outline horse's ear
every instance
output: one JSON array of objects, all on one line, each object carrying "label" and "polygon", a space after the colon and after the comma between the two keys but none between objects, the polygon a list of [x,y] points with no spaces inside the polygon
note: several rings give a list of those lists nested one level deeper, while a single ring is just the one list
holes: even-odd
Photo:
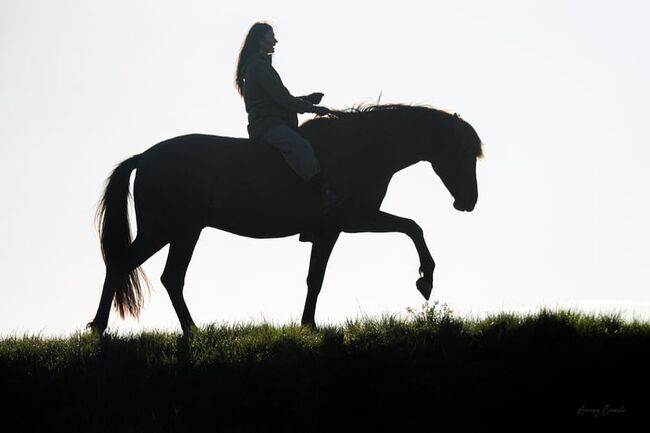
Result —
[{"label": "horse's ear", "polygon": [[460,119],[460,117],[458,113],[454,113],[454,117],[458,119]]}]

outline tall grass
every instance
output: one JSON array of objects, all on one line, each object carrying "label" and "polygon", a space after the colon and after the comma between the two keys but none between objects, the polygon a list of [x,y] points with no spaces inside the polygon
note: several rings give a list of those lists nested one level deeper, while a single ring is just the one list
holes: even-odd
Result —
[{"label": "tall grass", "polygon": [[591,315],[573,311],[543,310],[531,315],[504,313],[480,319],[457,318],[448,307],[434,302],[404,315],[357,319],[313,330],[295,325],[275,326],[268,324],[213,324],[204,327],[187,339],[175,333],[157,331],[119,337],[79,333],[65,338],[7,337],[0,340],[0,385],[8,403],[1,405],[0,431],[49,431],[63,428],[67,431],[339,431],[344,430],[446,431],[494,422],[504,426],[520,418],[545,416],[536,422],[588,428],[621,427],[650,411],[648,396],[650,355],[650,323],[623,321],[619,315]]}]

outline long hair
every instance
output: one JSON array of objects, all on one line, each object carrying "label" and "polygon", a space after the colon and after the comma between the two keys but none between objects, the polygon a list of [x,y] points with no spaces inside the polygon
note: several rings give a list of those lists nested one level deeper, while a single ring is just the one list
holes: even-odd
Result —
[{"label": "long hair", "polygon": [[250,57],[259,51],[259,44],[261,39],[265,36],[268,31],[272,30],[272,26],[265,22],[258,22],[252,25],[242,45],[238,58],[235,79],[235,86],[239,94],[243,97],[244,75],[244,69]]}]

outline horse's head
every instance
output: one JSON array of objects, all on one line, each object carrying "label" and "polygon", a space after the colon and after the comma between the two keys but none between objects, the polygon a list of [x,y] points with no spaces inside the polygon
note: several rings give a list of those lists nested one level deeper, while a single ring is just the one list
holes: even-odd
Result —
[{"label": "horse's head", "polygon": [[482,146],[480,138],[472,126],[455,114],[448,119],[449,126],[442,128],[436,136],[436,144],[430,161],[434,170],[441,179],[448,190],[454,198],[453,207],[460,211],[472,211],[477,201],[478,195],[476,173],[476,160],[482,156]]}]

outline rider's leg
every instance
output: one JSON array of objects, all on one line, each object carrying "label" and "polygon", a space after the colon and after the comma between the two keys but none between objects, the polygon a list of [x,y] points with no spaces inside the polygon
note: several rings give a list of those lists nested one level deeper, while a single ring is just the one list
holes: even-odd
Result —
[{"label": "rider's leg", "polygon": [[320,165],[314,153],[310,142],[304,138],[297,132],[285,125],[279,125],[272,128],[266,133],[265,140],[280,151],[287,162],[292,168],[304,181],[308,181],[315,175],[320,172]]},{"label": "rider's leg", "polygon": [[285,125],[280,125],[272,128],[268,131],[265,137],[266,141],[281,151],[284,158],[293,169],[301,178],[309,183],[313,190],[322,197],[326,207],[334,207],[341,204],[342,200],[337,195],[329,185],[326,176],[321,172],[320,165],[314,153],[311,143],[294,130]]}]

